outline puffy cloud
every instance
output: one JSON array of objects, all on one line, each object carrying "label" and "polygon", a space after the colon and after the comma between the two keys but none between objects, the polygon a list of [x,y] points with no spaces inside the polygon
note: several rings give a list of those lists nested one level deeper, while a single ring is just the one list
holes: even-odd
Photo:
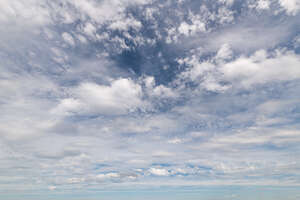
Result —
[{"label": "puffy cloud", "polygon": [[205,28],[205,24],[203,22],[199,21],[195,21],[191,24],[189,24],[185,22],[182,22],[178,28],[179,33],[180,33],[186,36],[192,35],[196,33],[201,31],[205,31],[206,30]]},{"label": "puffy cloud", "polygon": [[257,7],[257,9],[266,10],[270,8],[270,1],[268,0],[259,0],[257,3],[256,9]]},{"label": "puffy cloud", "polygon": [[77,87],[71,90],[71,94],[72,98],[63,99],[56,109],[52,112],[58,112],[64,114],[70,113],[74,112],[80,114],[93,114],[114,115],[118,115],[125,114],[143,106],[142,93],[141,86],[133,82],[132,80],[124,78],[124,79],[113,80],[109,86],[103,85],[99,85],[95,83],[82,83]]},{"label": "puffy cloud", "polygon": [[156,85],[154,77],[149,76],[144,79],[144,82],[147,90],[147,94],[151,97],[156,97],[160,99],[165,98],[174,98],[178,97],[178,94],[171,88],[167,87],[163,85],[154,86]]},{"label": "puffy cloud", "polygon": [[62,35],[64,41],[70,45],[71,46],[75,46],[75,42],[72,36],[73,35],[68,34],[70,33],[64,32]]},{"label": "puffy cloud", "polygon": [[[240,87],[241,86],[248,88],[254,85],[261,84],[265,84],[271,82],[286,81],[297,80],[300,76],[300,72],[298,66],[300,63],[299,56],[293,52],[281,50],[277,50],[273,52],[269,52],[262,50],[257,51],[252,55],[248,57],[244,56],[232,60],[232,52],[229,47],[226,45],[220,48],[214,59],[217,63],[209,61],[200,62],[198,57],[194,54],[191,56],[177,61],[181,64],[186,64],[190,67],[186,71],[182,73],[180,77],[189,79],[210,91],[223,91],[229,89],[229,85],[222,85],[221,82],[227,82],[234,86]],[[223,60],[227,59],[227,61]]]},{"label": "puffy cloud", "polygon": [[93,38],[95,36],[96,32],[96,28],[92,23],[89,23],[85,24],[85,25],[83,29],[83,32],[87,35]]},{"label": "puffy cloud", "polygon": [[150,168],[149,171],[151,174],[158,176],[168,176],[169,175],[169,171],[165,169],[154,168]]},{"label": "puffy cloud", "polygon": [[211,71],[215,70],[215,65],[211,63],[208,62],[200,63],[199,62],[195,57],[192,57],[191,60],[188,60],[188,64],[192,66],[191,70],[187,72],[187,74],[191,79],[192,80],[198,80],[196,79],[200,77],[198,76],[204,76],[206,72],[207,73]]},{"label": "puffy cloud", "polygon": [[298,0],[279,0],[280,5],[285,9],[287,13],[292,15],[296,15],[297,13],[300,9],[300,1]]},{"label": "puffy cloud", "polygon": [[222,72],[224,73],[225,79],[233,82],[238,81],[244,86],[248,87],[254,84],[265,83],[272,81],[287,81],[297,79],[300,77],[300,72],[299,67],[300,61],[299,56],[291,52],[278,52],[272,57],[267,57],[268,53],[263,50],[257,51],[254,55],[248,58],[244,57],[239,58],[232,62],[225,64],[222,68]]},{"label": "puffy cloud", "polygon": [[232,49],[231,51],[230,45],[226,44],[223,44],[219,50],[218,51],[216,57],[216,59],[220,59],[224,60],[232,58],[233,54]]},{"label": "puffy cloud", "polygon": [[141,22],[140,22],[133,18],[125,18],[125,20],[116,21],[112,22],[109,26],[109,28],[114,30],[117,29],[115,30],[120,30],[129,31],[127,30],[131,27],[135,29],[135,30],[139,30],[140,29],[142,25]]}]

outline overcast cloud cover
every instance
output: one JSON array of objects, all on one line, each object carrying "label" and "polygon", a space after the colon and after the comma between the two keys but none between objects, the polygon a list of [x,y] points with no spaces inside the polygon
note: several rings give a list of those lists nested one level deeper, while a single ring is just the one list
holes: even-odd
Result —
[{"label": "overcast cloud cover", "polygon": [[273,200],[295,200],[300,198],[300,18],[300,0],[64,0],[0,0],[0,198],[9,200],[44,199],[63,200],[68,199],[89,200],[155,199],[252,200],[256,199]]}]

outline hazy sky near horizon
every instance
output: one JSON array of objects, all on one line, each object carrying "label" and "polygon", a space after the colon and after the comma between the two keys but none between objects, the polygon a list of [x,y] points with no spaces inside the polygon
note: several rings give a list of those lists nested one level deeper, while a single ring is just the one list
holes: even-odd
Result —
[{"label": "hazy sky near horizon", "polygon": [[246,200],[250,199],[295,200],[300,199],[300,0],[43,0],[0,0],[0,198],[11,200],[31,199],[50,200],[74,199],[83,200],[161,199]]}]

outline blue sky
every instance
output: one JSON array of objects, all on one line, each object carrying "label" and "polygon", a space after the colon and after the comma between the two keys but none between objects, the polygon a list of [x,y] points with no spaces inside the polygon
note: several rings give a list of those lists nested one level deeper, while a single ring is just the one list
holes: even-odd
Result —
[{"label": "blue sky", "polygon": [[76,199],[81,200],[163,199],[244,200],[252,199],[293,200],[300,198],[300,91],[300,0],[172,0],[51,0],[1,0],[0,5],[0,148],[0,198],[11,200],[27,199],[52,200]]}]

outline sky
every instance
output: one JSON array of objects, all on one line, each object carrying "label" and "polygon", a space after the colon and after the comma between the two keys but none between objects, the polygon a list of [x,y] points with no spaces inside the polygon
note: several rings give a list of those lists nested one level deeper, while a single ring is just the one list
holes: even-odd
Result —
[{"label": "sky", "polygon": [[0,199],[12,200],[175,200],[300,200],[300,0],[0,0]]}]

